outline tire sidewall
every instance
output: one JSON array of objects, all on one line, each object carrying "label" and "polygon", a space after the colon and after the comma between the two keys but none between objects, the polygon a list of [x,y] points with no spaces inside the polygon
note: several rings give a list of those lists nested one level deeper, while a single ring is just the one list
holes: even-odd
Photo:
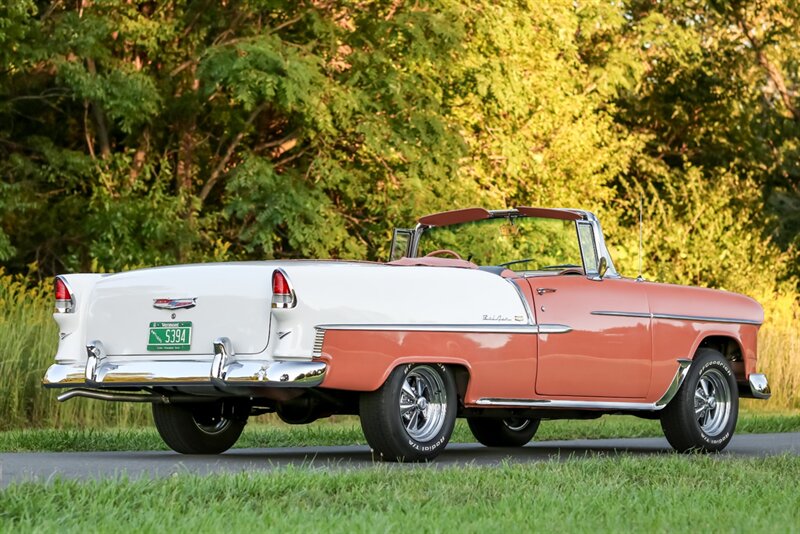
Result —
[{"label": "tire sidewall", "polygon": [[540,419],[528,418],[523,418],[527,420],[527,425],[521,429],[517,430],[509,427],[506,422],[508,418],[505,418],[500,420],[501,431],[507,441],[522,446],[526,444],[532,440],[536,433],[540,423]]},{"label": "tire sidewall", "polygon": [[[693,412],[687,415],[693,424],[690,428],[698,443],[704,444],[704,448],[710,450],[721,450],[731,439],[735,430],[738,416],[738,391],[734,373],[727,361],[720,355],[715,352],[705,354],[695,360],[693,368],[685,383],[685,407]],[[702,429],[698,420],[694,415],[694,395],[700,379],[704,374],[713,369],[718,370],[726,380],[730,392],[731,402],[731,409],[727,423],[720,433],[712,436],[705,433]]]},{"label": "tire sidewall", "polygon": [[[400,366],[393,371],[388,381],[390,403],[388,407],[388,423],[390,432],[398,444],[402,444],[402,449],[406,452],[405,457],[419,459],[434,458],[446,447],[452,434],[457,414],[457,392],[454,377],[452,371],[442,364],[425,364],[408,364]],[[446,395],[446,411],[444,423],[438,433],[430,440],[426,442],[417,441],[408,434],[402,422],[399,405],[399,401],[403,383],[409,373],[414,369],[423,366],[429,367],[437,371],[442,379]]]}]

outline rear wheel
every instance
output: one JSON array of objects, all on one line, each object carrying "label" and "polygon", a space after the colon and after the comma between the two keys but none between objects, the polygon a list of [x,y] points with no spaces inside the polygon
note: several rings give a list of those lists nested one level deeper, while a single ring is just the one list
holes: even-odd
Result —
[{"label": "rear wheel", "polygon": [[512,417],[503,419],[497,418],[476,417],[467,419],[468,425],[474,437],[482,444],[488,447],[522,447],[532,440],[540,424],[540,419]]},{"label": "rear wheel", "polygon": [[457,402],[455,381],[451,370],[440,364],[411,364],[395,368],[382,387],[376,391],[362,394],[360,401],[360,416],[363,431],[368,443],[382,461],[423,461],[433,459],[445,448],[451,436],[456,418]]},{"label": "rear wheel", "polygon": [[718,351],[711,349],[701,349],[693,360],[683,384],[675,397],[661,413],[661,425],[667,440],[679,452],[697,451],[702,452],[717,452],[725,448],[732,438],[738,418],[738,391],[736,381],[729,362]]},{"label": "rear wheel", "polygon": [[235,444],[242,432],[246,423],[247,416],[234,415],[232,411],[222,403],[177,404],[153,404],[153,415],[156,427],[162,439],[172,450],[184,454],[218,454],[227,450]]}]

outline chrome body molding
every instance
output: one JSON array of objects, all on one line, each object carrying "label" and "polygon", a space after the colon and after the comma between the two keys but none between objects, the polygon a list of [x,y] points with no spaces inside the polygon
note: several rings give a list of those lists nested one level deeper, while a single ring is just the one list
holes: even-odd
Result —
[{"label": "chrome body molding", "polygon": [[682,315],[658,313],[653,313],[652,317],[656,319],[678,320],[700,322],[742,324],[760,326],[763,322],[746,319],[699,316]]},{"label": "chrome body molding", "polygon": [[771,390],[766,375],[759,373],[751,373],[748,379],[748,382],[753,398],[762,399],[769,399],[771,396]]},{"label": "chrome body molding", "polygon": [[163,386],[209,386],[221,391],[246,387],[314,387],[322,383],[328,370],[325,362],[305,360],[241,360],[236,358],[231,340],[222,336],[213,342],[214,358],[150,359],[142,356],[130,357],[107,357],[100,341],[94,341],[87,346],[87,361],[57,362],[48,369],[43,380],[44,387],[63,387],[88,386],[94,388],[144,387]]},{"label": "chrome body molding", "polygon": [[705,316],[698,316],[643,312],[610,311],[592,311],[591,315],[631,317],[657,319],[676,320],[699,322],[724,323],[733,324],[761,325],[761,322],[747,319],[735,318],[729,318]]},{"label": "chrome body molding", "polygon": [[567,333],[572,331],[571,326],[556,324],[523,325],[507,324],[509,325],[497,324],[417,324],[411,323],[409,324],[325,324],[316,326],[317,331],[337,330],[360,331],[402,331],[433,332],[484,333],[536,334],[552,334]]},{"label": "chrome body molding", "polygon": [[519,297],[524,307],[526,313],[528,325],[534,325],[535,323],[534,316],[527,299],[526,299],[519,286],[511,279],[507,279],[508,283],[510,283],[515,290]]},{"label": "chrome body molding", "polygon": [[480,398],[475,403],[480,406],[530,408],[548,408],[601,410],[622,411],[658,411],[664,408],[679,390],[688,372],[691,360],[681,358],[678,362],[679,366],[673,379],[665,392],[658,401],[652,403],[640,402],[627,402],[579,400],[521,399],[491,398]]},{"label": "chrome body molding", "polygon": [[632,317],[641,318],[652,318],[652,314],[648,312],[635,312],[613,311],[592,311],[590,315],[605,316]]},{"label": "chrome body molding", "polygon": [[598,401],[549,400],[545,399],[539,400],[491,398],[482,398],[475,403],[480,406],[505,407],[536,408],[588,409],[601,410],[634,411],[656,411],[660,409],[653,403],[620,402]]},{"label": "chrome body molding", "polygon": [[539,334],[557,334],[568,333],[572,331],[571,327],[567,325],[555,324],[538,324],[539,330]]}]

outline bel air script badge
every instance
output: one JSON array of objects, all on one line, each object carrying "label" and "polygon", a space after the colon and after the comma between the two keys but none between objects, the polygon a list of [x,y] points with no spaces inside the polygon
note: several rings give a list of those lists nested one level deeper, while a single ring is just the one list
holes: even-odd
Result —
[{"label": "bel air script badge", "polygon": [[512,318],[504,316],[500,315],[493,315],[485,314],[481,317],[483,321],[502,322],[512,322]]},{"label": "bel air script badge", "polygon": [[195,307],[197,298],[176,298],[172,299],[168,298],[162,298],[154,299],[153,307],[159,309],[173,310],[178,309],[189,309]]}]

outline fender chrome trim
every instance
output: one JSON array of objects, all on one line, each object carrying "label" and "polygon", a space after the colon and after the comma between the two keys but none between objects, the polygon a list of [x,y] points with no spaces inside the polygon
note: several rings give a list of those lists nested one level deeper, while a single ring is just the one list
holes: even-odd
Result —
[{"label": "fender chrome trim", "polygon": [[635,402],[600,401],[585,401],[536,399],[481,398],[476,401],[475,405],[484,406],[539,408],[590,409],[599,410],[638,411],[658,411],[664,408],[679,390],[688,372],[691,360],[681,358],[678,362],[679,366],[673,379],[665,392],[659,400],[653,403]]},{"label": "fender chrome trim", "polygon": [[646,318],[652,318],[652,314],[648,312],[635,312],[613,311],[592,311],[590,315],[607,316],[625,317]]},{"label": "fender chrome trim", "polygon": [[526,313],[528,325],[534,325],[535,323],[534,316],[530,307],[530,306],[521,289],[514,281],[510,279],[506,279],[512,286],[514,288],[522,303]]},{"label": "fender chrome trim", "polygon": [[708,316],[696,316],[646,312],[608,311],[592,311],[590,315],[629,317],[657,319],[676,320],[699,322],[724,323],[733,324],[743,324],[761,326],[761,322],[747,319],[733,318],[727,318]]},{"label": "fender chrome trim", "polygon": [[672,400],[679,390],[687,374],[692,361],[688,359],[678,359],[679,367],[674,378],[665,392],[660,399],[656,401],[655,405],[663,408]]},{"label": "fender chrome trim", "polygon": [[511,325],[494,324],[490,325],[478,324],[324,324],[315,326],[316,331],[338,330],[357,331],[403,331],[432,332],[487,333],[536,334],[555,334],[572,332],[572,328],[568,325],[552,324],[526,325]]}]

